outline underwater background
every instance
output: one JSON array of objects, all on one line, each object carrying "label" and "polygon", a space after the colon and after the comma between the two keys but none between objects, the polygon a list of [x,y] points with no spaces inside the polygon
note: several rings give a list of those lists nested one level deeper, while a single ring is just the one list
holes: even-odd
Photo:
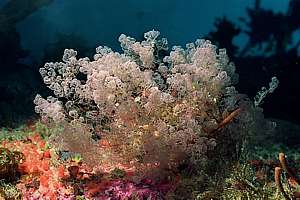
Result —
[{"label": "underwater background", "polygon": [[[212,42],[221,48],[226,47],[230,57],[237,67],[240,77],[238,86],[240,92],[252,96],[274,76],[278,76],[281,82],[280,86],[274,94],[268,96],[264,105],[266,115],[299,123],[297,100],[298,92],[297,79],[299,52],[299,29],[297,21],[299,20],[297,3],[293,3],[287,0],[283,1],[262,0],[259,7],[255,9],[255,0],[240,1],[236,0],[226,1],[191,1],[187,3],[168,0],[160,1],[96,1],[88,0],[83,3],[79,0],[71,1],[52,1],[48,0],[32,1],[2,1],[1,50],[1,72],[0,125],[9,126],[32,115],[33,107],[32,100],[37,90],[41,89],[42,85],[37,70],[46,62],[59,60],[65,48],[77,49],[80,54],[91,55],[96,47],[100,45],[107,45],[116,50],[120,50],[117,38],[121,33],[128,34],[136,38],[141,38],[143,33],[151,29],[159,30],[161,34],[168,38],[169,44],[183,45],[198,38],[211,38]],[[247,58],[251,53],[251,58]]]},{"label": "underwater background", "polygon": [[[236,72],[239,76],[238,82],[235,87],[239,93],[248,95],[249,99],[254,100],[257,93],[264,87],[268,87],[272,77],[277,77],[279,84],[275,91],[267,95],[261,103],[262,112],[265,118],[276,123],[276,128],[272,135],[257,139],[255,159],[251,156],[251,161],[260,163],[254,163],[255,169],[265,166],[273,170],[277,163],[265,164],[266,160],[276,160],[279,153],[285,150],[290,153],[290,157],[294,158],[292,164],[294,168],[299,166],[300,128],[300,86],[299,82],[300,66],[300,0],[192,0],[188,1],[172,0],[47,0],[0,0],[0,127],[3,135],[39,119],[35,109],[34,100],[37,94],[48,96],[53,93],[43,82],[39,70],[47,62],[57,62],[61,60],[65,49],[73,49],[77,51],[79,57],[93,57],[96,48],[101,45],[111,47],[113,51],[122,52],[118,39],[121,34],[125,34],[139,41],[143,40],[143,34],[148,31],[155,30],[159,31],[161,36],[167,38],[169,47],[176,45],[182,46],[197,39],[207,39],[219,48],[225,48],[230,60],[236,65]],[[247,187],[242,184],[235,187]],[[272,193],[272,189],[265,189]],[[271,172],[272,177],[276,172]]]}]

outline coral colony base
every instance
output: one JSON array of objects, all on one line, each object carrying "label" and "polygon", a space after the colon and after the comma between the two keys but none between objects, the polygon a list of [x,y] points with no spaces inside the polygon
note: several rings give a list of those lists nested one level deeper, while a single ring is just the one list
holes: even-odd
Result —
[{"label": "coral colony base", "polygon": [[[229,62],[225,49],[218,49],[207,40],[198,40],[194,43],[187,44],[185,49],[175,45],[169,53],[166,38],[159,38],[159,32],[153,30],[144,34],[145,40],[139,42],[132,38],[122,34],[119,38],[123,53],[116,52],[105,46],[98,47],[93,59],[76,57],[77,52],[71,49],[66,49],[63,56],[63,62],[47,63],[40,70],[45,84],[53,91],[54,97],[50,96],[45,99],[38,94],[35,99],[36,111],[53,130],[43,136],[47,139],[47,148],[39,145],[40,136],[31,138],[36,146],[30,149],[38,148],[42,158],[48,160],[43,169],[37,168],[38,173],[42,173],[41,185],[36,187],[37,191],[33,192],[22,188],[28,196],[34,195],[38,198],[69,198],[81,195],[85,198],[116,199],[137,198],[162,199],[167,198],[192,199],[195,192],[203,192],[207,186],[206,182],[226,168],[232,160],[237,160],[242,145],[252,142],[252,138],[258,139],[272,131],[274,124],[264,119],[262,111],[258,106],[268,92],[272,92],[279,83],[274,78],[269,89],[263,89],[252,103],[245,95],[239,94],[234,87],[238,80],[233,63]],[[178,186],[185,183],[178,181],[183,176],[196,177],[186,187]],[[52,155],[44,156],[46,148],[53,150]],[[23,173],[31,173],[32,169],[23,168]],[[72,184],[62,184],[68,180],[73,180]],[[109,182],[103,174],[109,174]]]}]

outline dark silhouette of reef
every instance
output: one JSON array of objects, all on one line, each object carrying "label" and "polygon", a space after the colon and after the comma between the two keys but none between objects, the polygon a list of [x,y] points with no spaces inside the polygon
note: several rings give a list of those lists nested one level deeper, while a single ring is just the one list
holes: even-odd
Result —
[{"label": "dark silhouette of reef", "polygon": [[[237,87],[240,92],[248,94],[252,98],[262,86],[267,86],[272,76],[276,76],[281,83],[274,93],[268,96],[262,106],[266,116],[291,121],[300,124],[300,116],[299,118],[300,108],[298,105],[300,98],[300,86],[299,82],[300,70],[300,57],[299,53],[300,37],[293,41],[293,37],[300,29],[300,0],[290,0],[288,10],[284,13],[276,13],[270,10],[265,9],[261,7],[261,0],[256,0],[253,8],[247,8],[247,18],[241,18],[240,20],[246,27],[246,31],[225,17],[216,19],[215,30],[210,32],[207,37],[219,46],[226,49],[230,57],[236,65],[239,76],[239,83]],[[233,42],[234,38],[241,34],[245,34],[249,37],[246,44],[242,49],[235,46]]]},{"label": "dark silhouette of reef", "polygon": [[16,24],[24,19],[32,13],[41,7],[51,3],[52,0],[10,0],[1,8],[0,13],[0,29],[1,39],[0,43],[1,47],[0,52],[1,52],[0,57],[1,68],[7,69],[11,66],[17,67],[18,66],[16,62],[21,58],[28,56],[27,52],[23,50],[20,44],[20,36],[16,30]]},{"label": "dark silhouette of reef", "polygon": [[37,89],[41,87],[41,82],[39,77],[38,70],[24,64],[20,64],[20,59],[24,59],[28,56],[28,52],[22,49],[20,36],[16,29],[16,24],[24,19],[38,9],[51,3],[53,0],[10,0],[0,8],[0,71],[1,69],[0,78],[0,126],[14,126],[23,119],[33,114],[33,105],[32,100]]},{"label": "dark silhouette of reef", "polygon": [[[50,92],[44,85],[38,69],[46,62],[61,60],[65,48],[74,48],[78,50],[80,57],[88,56],[92,55],[91,48],[87,48],[86,44],[87,42],[79,36],[74,34],[63,34],[59,33],[55,36],[56,40],[53,44],[50,42],[44,50],[44,55],[40,62],[38,61],[22,48],[20,35],[16,29],[16,25],[41,7],[49,5],[54,0],[9,0],[0,10],[0,71],[0,126],[11,127],[15,127],[22,123],[30,118],[35,117],[33,99],[38,92],[48,96]],[[22,63],[22,59],[26,59],[30,61],[31,65]]]}]

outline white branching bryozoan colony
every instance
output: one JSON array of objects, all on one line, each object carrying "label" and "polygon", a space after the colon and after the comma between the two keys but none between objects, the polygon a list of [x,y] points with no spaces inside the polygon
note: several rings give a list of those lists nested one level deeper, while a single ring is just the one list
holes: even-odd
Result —
[{"label": "white branching bryozoan colony", "polygon": [[[90,125],[101,137],[118,147],[116,151],[124,158],[146,163],[157,162],[170,168],[178,165],[182,162],[188,162],[200,167],[206,166],[210,152],[234,152],[236,145],[241,144],[247,136],[265,131],[271,124],[264,120],[261,111],[244,95],[239,94],[233,85],[237,82],[238,76],[235,72],[235,67],[229,60],[224,49],[218,49],[207,40],[198,40],[194,43],[187,44],[185,49],[175,45],[168,54],[168,44],[165,38],[159,39],[159,31],[150,31],[144,34],[145,41],[140,42],[122,34],[119,38],[123,53],[115,52],[110,48],[103,46],[98,47],[92,61],[88,58],[76,59],[77,52],[69,49],[65,50],[63,62],[47,63],[39,70],[45,83],[53,92],[55,96],[44,99],[39,95],[35,98],[36,110],[43,118],[51,119],[55,122],[66,121],[70,123],[80,123]],[[232,119],[228,119],[233,112],[237,113]],[[216,148],[219,144],[220,148]]]}]

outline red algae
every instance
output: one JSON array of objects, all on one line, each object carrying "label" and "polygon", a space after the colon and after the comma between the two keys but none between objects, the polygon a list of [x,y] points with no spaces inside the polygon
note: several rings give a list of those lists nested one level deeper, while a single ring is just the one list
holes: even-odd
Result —
[{"label": "red algae", "polygon": [[[141,179],[137,182],[132,181],[132,177],[136,175],[135,163],[121,164],[123,163],[107,164],[103,163],[93,169],[89,167],[84,163],[78,163],[70,161],[61,161],[58,156],[51,156],[55,154],[55,150],[47,146],[47,142],[37,133],[35,133],[19,141],[2,141],[0,145],[13,151],[18,151],[22,153],[25,158],[19,165],[17,169],[21,176],[16,186],[22,194],[24,199],[48,199],[52,200],[63,199],[73,199],[77,196],[83,196],[87,199],[107,199],[111,197],[118,199],[125,199],[135,196],[141,198],[157,199],[162,196],[173,190],[179,179],[172,181],[157,182],[147,178]],[[124,172],[123,178],[112,178],[110,174],[113,169],[119,169]],[[157,163],[152,164],[148,164],[145,168],[157,167]],[[108,143],[104,143],[103,146],[110,146]]]}]

